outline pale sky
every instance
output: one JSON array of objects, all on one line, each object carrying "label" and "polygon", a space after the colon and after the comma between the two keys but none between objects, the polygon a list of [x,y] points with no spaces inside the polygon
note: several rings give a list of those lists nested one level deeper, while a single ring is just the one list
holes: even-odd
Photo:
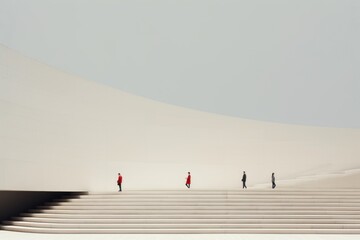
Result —
[{"label": "pale sky", "polygon": [[285,123],[340,127],[360,128],[360,1],[354,0],[154,0],[0,0],[0,43],[35,59],[64,71],[138,95],[168,103],[209,112],[251,119]]}]

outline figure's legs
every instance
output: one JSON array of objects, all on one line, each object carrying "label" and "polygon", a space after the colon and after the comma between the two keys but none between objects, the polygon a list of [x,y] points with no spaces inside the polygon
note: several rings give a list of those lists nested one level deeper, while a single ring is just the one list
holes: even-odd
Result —
[{"label": "figure's legs", "polygon": [[121,192],[122,191],[121,186],[121,184],[119,184],[119,191]]}]

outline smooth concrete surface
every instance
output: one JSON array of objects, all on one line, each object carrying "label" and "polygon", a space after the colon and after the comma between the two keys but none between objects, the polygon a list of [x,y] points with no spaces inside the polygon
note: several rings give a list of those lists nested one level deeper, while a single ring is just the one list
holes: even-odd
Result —
[{"label": "smooth concrete surface", "polygon": [[[350,170],[343,171],[327,174],[318,174],[310,175],[306,176],[306,175],[291,179],[281,180],[277,180],[277,185],[282,188],[311,189],[330,189],[328,190],[334,189],[347,188],[356,184],[360,182],[360,169],[354,169]],[[271,188],[271,183],[264,184],[258,184],[252,187],[262,189]]]},{"label": "smooth concrete surface", "polygon": [[[0,140],[1,150],[0,189],[7,190],[102,191],[112,191],[117,188],[116,183],[117,173],[121,172],[124,178],[123,189],[183,189],[188,170],[192,173],[192,187],[197,188],[235,188],[241,186],[242,171],[246,169],[248,177],[248,186],[263,183],[270,183],[271,173],[275,172],[277,180],[292,179],[303,176],[335,173],[343,170],[360,168],[360,129],[330,128],[280,124],[228,117],[174,106],[139,97],[68,74],[35,61],[1,45],[0,50]],[[360,188],[358,182],[348,181],[345,186],[353,188]]]}]

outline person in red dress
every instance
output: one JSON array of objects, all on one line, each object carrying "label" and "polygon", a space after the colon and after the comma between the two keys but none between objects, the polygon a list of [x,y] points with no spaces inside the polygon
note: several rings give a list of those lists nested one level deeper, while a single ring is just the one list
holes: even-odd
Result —
[{"label": "person in red dress", "polygon": [[189,188],[190,188],[191,180],[191,176],[189,171],[188,174],[188,175],[186,179],[186,184],[185,185]]},{"label": "person in red dress", "polygon": [[122,182],[122,177],[120,173],[118,173],[118,178],[117,183],[119,187],[119,192],[123,191],[122,190],[121,186]]}]

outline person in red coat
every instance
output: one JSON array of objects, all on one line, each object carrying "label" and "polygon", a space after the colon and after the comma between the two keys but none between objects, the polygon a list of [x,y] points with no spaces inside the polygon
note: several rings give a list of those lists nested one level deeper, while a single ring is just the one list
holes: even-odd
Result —
[{"label": "person in red coat", "polygon": [[122,190],[121,186],[122,182],[122,177],[120,173],[118,173],[118,178],[117,183],[119,187],[119,192],[123,191]]},{"label": "person in red coat", "polygon": [[186,179],[186,184],[185,185],[189,188],[190,188],[191,180],[191,176],[189,171],[188,174],[188,175]]}]

